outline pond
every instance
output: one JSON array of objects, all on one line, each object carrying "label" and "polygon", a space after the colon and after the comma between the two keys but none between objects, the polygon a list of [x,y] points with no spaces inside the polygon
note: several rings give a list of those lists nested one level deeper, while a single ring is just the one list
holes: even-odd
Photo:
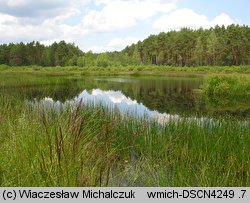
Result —
[{"label": "pond", "polygon": [[[54,185],[69,186],[75,185],[80,186],[161,186],[212,185],[219,186],[236,184],[244,186],[249,185],[249,100],[238,98],[228,101],[229,97],[225,98],[210,98],[201,90],[204,84],[204,77],[200,76],[136,76],[112,76],[108,77],[94,76],[89,77],[78,74],[63,73],[59,77],[57,73],[41,73],[10,73],[9,78],[3,73],[0,77],[0,127],[2,171],[13,172],[7,176],[9,181],[16,177],[15,181],[23,180],[23,186],[28,185],[26,180],[33,184],[47,184],[48,178]],[[157,122],[146,122],[152,119]],[[16,169],[21,177],[16,175]],[[83,107],[79,108],[80,103]],[[92,105],[83,105],[87,103]]]},{"label": "pond", "polygon": [[[231,104],[221,106],[213,105],[200,90],[200,88],[203,84],[203,77],[187,77],[183,76],[173,77],[162,77],[148,76],[132,77],[90,77],[64,78],[54,83],[39,85],[31,85],[12,88],[11,92],[19,94],[25,99],[31,101],[40,101],[47,103],[64,103],[80,101],[98,104],[102,103],[104,105],[109,107],[118,109],[119,111],[133,113],[140,116],[159,117],[167,118],[170,116],[178,117],[179,116],[190,116],[205,117],[224,116],[228,115],[241,118],[245,118],[249,116],[250,109],[248,101],[238,101],[241,103],[234,102],[232,106]],[[55,78],[51,78],[48,80],[55,80]]]}]

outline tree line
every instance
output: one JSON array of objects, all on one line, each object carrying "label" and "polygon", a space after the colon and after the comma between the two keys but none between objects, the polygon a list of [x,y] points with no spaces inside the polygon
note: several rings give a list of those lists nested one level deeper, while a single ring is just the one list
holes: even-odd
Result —
[{"label": "tree line", "polygon": [[158,65],[181,66],[211,66],[216,65],[220,66],[243,65],[250,65],[250,28],[247,26],[231,25],[229,26],[218,26],[208,29],[201,29],[195,30],[184,28],[179,31],[162,32],[158,35],[152,35],[143,41],[125,48],[121,53],[122,57],[127,57],[127,64],[138,64],[147,65],[151,64]]},{"label": "tree line", "polygon": [[43,45],[38,42],[31,42],[26,44],[22,43],[18,43],[14,44],[13,43],[0,45],[0,64],[3,64],[13,66],[27,66],[31,65],[46,66],[76,66],[78,57],[79,57],[84,53],[77,47],[71,43],[66,43],[64,40],[58,43],[54,42],[52,45],[48,46]]},{"label": "tree line", "polygon": [[151,35],[144,40],[127,47],[119,52],[109,52],[97,54],[90,52],[83,53],[78,47],[73,44],[62,41],[56,44],[56,42],[49,46],[44,46],[38,42],[11,44],[6,44],[0,45],[0,64],[4,64],[14,66],[32,65],[49,66],[68,66],[91,67],[125,66],[148,65],[184,66],[220,66],[243,65],[250,65],[250,28],[247,26],[232,25],[228,26],[215,26],[214,28],[193,30],[188,28],[184,28],[179,31],[162,32],[157,35]]}]

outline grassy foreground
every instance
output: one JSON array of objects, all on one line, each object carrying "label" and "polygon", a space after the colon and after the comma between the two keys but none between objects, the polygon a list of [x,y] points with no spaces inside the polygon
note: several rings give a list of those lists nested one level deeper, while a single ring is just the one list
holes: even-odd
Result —
[{"label": "grassy foreground", "polygon": [[57,111],[50,109],[45,110],[40,106],[32,107],[21,102],[17,99],[1,95],[0,100],[0,154],[0,186],[250,186],[250,179],[249,175],[250,167],[250,140],[248,124],[242,124],[231,118],[216,121],[216,125],[208,122],[201,123],[187,119],[183,119],[177,122],[173,120],[161,128],[155,123],[149,123],[143,120],[137,120],[127,117],[122,117],[119,113],[107,111],[104,107],[93,108],[89,105],[80,105],[75,108],[68,107],[63,110]]}]

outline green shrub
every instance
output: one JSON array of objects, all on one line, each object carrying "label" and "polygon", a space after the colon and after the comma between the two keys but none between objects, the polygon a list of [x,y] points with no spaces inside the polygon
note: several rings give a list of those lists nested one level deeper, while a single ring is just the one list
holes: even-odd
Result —
[{"label": "green shrub", "polygon": [[205,79],[204,86],[204,91],[205,91],[207,95],[214,96],[220,96],[239,95],[249,95],[250,91],[250,79],[249,77],[239,76],[222,76],[216,75],[218,76],[209,76]]}]

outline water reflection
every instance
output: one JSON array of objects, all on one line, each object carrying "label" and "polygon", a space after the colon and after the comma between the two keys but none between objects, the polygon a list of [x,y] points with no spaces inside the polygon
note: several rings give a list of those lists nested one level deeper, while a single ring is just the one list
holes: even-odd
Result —
[{"label": "water reflection", "polygon": [[[198,78],[178,77],[148,77],[94,77],[72,78],[58,78],[59,81],[54,81],[55,78],[50,78],[49,83],[41,85],[27,86],[9,87],[4,90],[3,94],[10,94],[23,100],[32,100],[36,97],[39,102],[42,98],[48,97],[44,102],[49,103],[51,98],[55,101],[59,101],[62,103],[73,100],[80,96],[81,94],[93,102],[92,96],[96,101],[100,100],[94,94],[102,95],[102,100],[105,100],[108,105],[116,104],[120,102],[124,106],[125,100],[127,103],[132,102],[137,102],[137,113],[140,108],[140,104],[143,104],[147,109],[146,116],[148,111],[155,111],[162,114],[167,114],[194,117],[223,117],[228,115],[242,119],[249,118],[250,112],[249,99],[240,100],[239,98],[231,99],[223,98],[215,99],[217,98],[208,99],[202,92],[198,90],[203,83],[203,79],[199,77]],[[135,109],[135,107],[131,108],[131,104],[129,109]],[[82,90],[86,91],[85,95]],[[126,107],[121,107],[121,110]],[[111,98],[112,103],[109,102]],[[88,96],[89,93],[92,97]]]},{"label": "water reflection", "polygon": [[107,91],[104,91],[100,89],[94,89],[90,91],[90,92],[86,90],[82,91],[78,96],[71,100],[69,100],[63,103],[59,101],[55,101],[51,98],[46,97],[39,102],[40,106],[44,108],[57,108],[55,109],[62,108],[66,105],[77,105],[81,103],[84,104],[93,104],[94,106],[103,105],[109,109],[114,109],[118,111],[123,114],[129,115],[138,118],[143,118],[155,121],[162,124],[167,122],[171,119],[179,119],[179,115],[174,114],[174,115],[169,114],[165,113],[161,113],[156,110],[151,110],[143,104],[131,99],[131,98],[126,96],[120,91],[115,91],[111,90]]},{"label": "water reflection", "polygon": [[[110,110],[115,110],[119,112],[123,115],[127,115],[136,118],[141,118],[146,119],[149,121],[154,121],[160,124],[165,124],[172,120],[176,122],[185,119],[186,122],[195,122],[201,126],[207,125],[212,128],[219,125],[218,121],[208,117],[197,117],[195,116],[183,117],[177,114],[171,114],[164,112],[163,113],[156,110],[152,110],[144,104],[139,102],[138,101],[127,96],[121,91],[108,90],[108,91],[103,90],[99,89],[92,89],[91,91],[83,90],[79,95],[74,98],[70,100],[64,101],[66,102],[56,101],[49,97],[45,97],[45,98],[39,101],[35,100],[35,103],[32,102],[33,106],[38,104],[43,109],[56,109],[54,110],[62,109],[66,106],[70,105],[71,106],[77,106],[81,104],[90,104],[95,106],[99,106],[101,105],[106,107]],[[248,121],[241,121],[240,123],[245,126],[248,125]]]}]

